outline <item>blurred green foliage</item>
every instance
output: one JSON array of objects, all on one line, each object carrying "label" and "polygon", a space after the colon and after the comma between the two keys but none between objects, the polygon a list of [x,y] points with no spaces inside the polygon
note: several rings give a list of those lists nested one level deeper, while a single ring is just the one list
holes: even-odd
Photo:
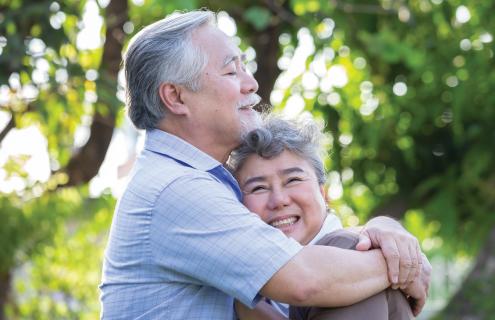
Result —
[{"label": "blurred green foliage", "polygon": [[[68,191],[64,191],[65,197],[52,196],[53,200],[62,210],[54,208],[53,212],[59,214],[66,210],[71,212],[64,217],[60,217],[62,222],[57,228],[51,227],[51,245],[44,245],[18,272],[22,274],[14,284],[14,290],[17,303],[9,308],[8,312],[9,318],[32,319],[94,319],[99,317],[99,294],[97,286],[101,278],[101,263],[103,255],[103,250],[115,203],[115,199],[111,195],[106,195],[93,199],[88,198],[84,190],[75,189]],[[44,210],[50,210],[49,206],[43,206]]]},{"label": "blurred green foliage", "polygon": [[[292,1],[292,11],[313,36],[314,50],[306,59],[306,70],[293,79],[290,85],[282,88],[284,96],[276,106],[281,110],[292,95],[299,94],[304,98],[305,108],[325,121],[332,140],[329,167],[341,174],[345,171],[352,172],[352,179],[346,180],[342,202],[365,218],[380,206],[385,206],[393,200],[400,199],[408,210],[419,212],[429,221],[438,226],[437,234],[448,240],[463,236],[464,242],[448,241],[443,249],[466,250],[472,254],[495,223],[491,212],[495,205],[492,188],[495,177],[495,120],[494,98],[489,89],[495,85],[495,80],[492,72],[494,43],[490,33],[495,27],[489,13],[494,4],[486,2],[479,6],[464,4],[470,13],[470,20],[462,24],[456,20],[456,10],[462,3],[439,1],[411,1],[407,3],[384,2]],[[345,69],[345,85],[321,85],[335,65]],[[291,33],[287,33],[288,43],[282,45],[283,55],[291,59],[298,48],[298,27]],[[304,84],[304,77],[316,76],[320,85],[313,88]],[[323,57],[326,73],[321,74],[321,63],[317,62],[318,57]],[[371,192],[362,197],[362,187]],[[357,198],[355,189],[361,189]]]}]

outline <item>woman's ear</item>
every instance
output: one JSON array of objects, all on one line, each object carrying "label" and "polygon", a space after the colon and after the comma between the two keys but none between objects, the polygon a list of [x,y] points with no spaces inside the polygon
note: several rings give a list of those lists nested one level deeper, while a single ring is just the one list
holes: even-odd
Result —
[{"label": "woman's ear", "polygon": [[159,87],[159,95],[162,102],[167,111],[173,114],[180,115],[184,115],[188,114],[189,110],[187,106],[186,106],[181,98],[181,91],[184,90],[182,87],[175,84],[169,83],[162,83]]}]

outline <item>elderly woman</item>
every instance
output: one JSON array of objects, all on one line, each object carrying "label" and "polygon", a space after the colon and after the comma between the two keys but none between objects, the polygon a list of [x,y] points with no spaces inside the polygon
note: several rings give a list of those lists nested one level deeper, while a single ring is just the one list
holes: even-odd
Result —
[{"label": "elderly woman", "polygon": [[[305,121],[290,121],[272,116],[266,119],[262,127],[253,131],[245,137],[243,143],[231,156],[229,164],[238,181],[244,196],[243,202],[249,210],[259,215],[262,220],[303,244],[310,245],[314,244],[335,246],[347,249],[354,249],[359,240],[358,234],[343,230],[338,218],[329,212],[326,205],[325,176],[322,159],[319,153],[322,134],[315,122],[309,119]],[[335,308],[301,307],[290,307],[290,319],[411,319],[413,315],[407,299],[399,290],[388,289],[351,306]],[[258,304],[252,311],[237,302],[236,308],[240,319],[286,319],[289,315],[289,307],[282,303],[267,300]]]}]

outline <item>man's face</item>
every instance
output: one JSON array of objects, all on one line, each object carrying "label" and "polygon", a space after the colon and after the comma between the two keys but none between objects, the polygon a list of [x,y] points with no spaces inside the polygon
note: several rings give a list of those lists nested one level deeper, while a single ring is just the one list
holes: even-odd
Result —
[{"label": "man's face", "polygon": [[192,38],[193,44],[197,46],[206,54],[208,61],[206,66],[201,75],[201,89],[196,92],[188,92],[185,96],[185,101],[191,110],[193,126],[205,134],[210,135],[208,138],[215,143],[231,150],[239,144],[241,136],[259,126],[260,121],[259,114],[251,108],[259,102],[259,98],[255,93],[258,88],[258,84],[252,75],[246,71],[239,49],[228,36],[214,26],[208,25],[200,28],[195,31]]},{"label": "man's face", "polygon": [[244,195],[243,204],[252,212],[258,214],[263,221],[282,231],[288,236],[293,238],[302,244],[306,244],[314,238],[323,224],[326,214],[323,186],[319,185],[314,169],[306,160],[285,149],[281,154],[270,159],[263,158],[255,154],[248,157],[236,175]]}]

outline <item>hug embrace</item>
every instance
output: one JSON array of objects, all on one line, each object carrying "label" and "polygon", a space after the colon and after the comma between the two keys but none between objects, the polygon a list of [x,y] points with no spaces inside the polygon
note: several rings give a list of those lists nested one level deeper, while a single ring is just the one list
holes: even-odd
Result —
[{"label": "hug embrace", "polygon": [[432,267],[421,252],[417,239],[394,220],[379,216],[358,229],[343,230],[336,216],[327,212],[324,173],[319,147],[320,129],[309,120],[300,124],[272,116],[263,119],[253,108],[260,100],[256,93],[259,85],[245,67],[243,57],[237,45],[215,25],[215,13],[202,10],[171,15],[144,28],[132,38],[124,57],[128,115],[136,127],[146,131],[144,148],[134,166],[125,191],[117,204],[104,257],[101,291],[102,319],[286,319],[410,319],[421,311],[426,300]]}]

